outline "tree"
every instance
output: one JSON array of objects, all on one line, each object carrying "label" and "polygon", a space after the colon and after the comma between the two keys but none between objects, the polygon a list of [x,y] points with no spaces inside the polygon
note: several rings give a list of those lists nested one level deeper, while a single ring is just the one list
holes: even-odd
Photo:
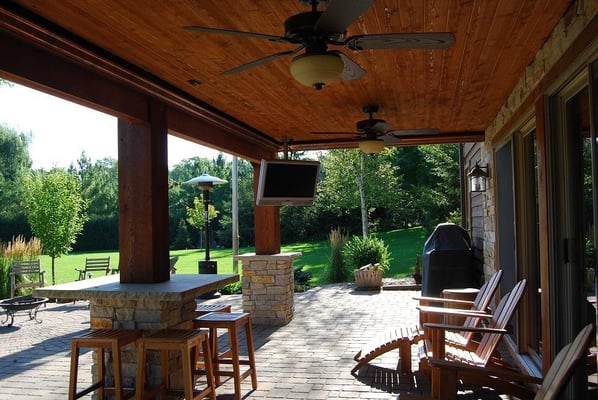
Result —
[{"label": "tree", "polygon": [[87,203],[81,196],[81,184],[75,175],[64,170],[56,168],[48,172],[42,171],[29,177],[25,181],[25,212],[33,233],[40,239],[45,253],[51,257],[52,283],[55,284],[55,259],[71,250],[71,245],[75,243],[77,237],[81,232],[87,217],[86,211]]},{"label": "tree", "polygon": [[28,148],[31,138],[31,134],[18,133],[13,129],[0,124],[0,241],[9,241],[16,234],[30,235],[30,230],[22,207],[23,179],[26,174],[30,171],[31,165]]},{"label": "tree", "polygon": [[420,224],[430,228],[440,222],[445,222],[452,212],[460,209],[460,193],[459,154],[457,145],[425,145],[427,146],[407,147],[397,148],[397,156],[394,162],[400,177],[401,187],[401,193],[408,193],[408,197],[402,196],[399,227],[411,224]]},{"label": "tree", "polygon": [[358,203],[360,211],[362,230],[362,236],[367,237],[369,230],[369,215],[376,207],[386,207],[393,202],[398,190],[398,181],[395,169],[390,162],[394,155],[394,149],[389,148],[376,155],[366,155],[358,149],[346,150],[330,150],[322,160],[324,171],[324,181],[322,187],[322,196],[328,200],[329,207],[336,210],[340,213],[344,210],[354,208]]},{"label": "tree", "polygon": [[12,217],[21,212],[20,200],[22,189],[22,180],[31,167],[31,162],[28,151],[28,146],[31,139],[31,134],[17,133],[15,130],[0,124],[0,218]]},{"label": "tree", "polygon": [[[194,197],[193,203],[193,207],[186,207],[187,218],[187,222],[192,226],[200,230],[200,233],[203,229],[205,224],[205,206],[203,202],[203,193],[202,195],[202,199],[197,198],[199,197]],[[213,204],[208,204],[208,221],[210,221],[214,219],[218,216],[220,212],[216,210]],[[200,238],[200,249],[201,247],[201,236]],[[209,228],[209,222],[208,223],[208,230]]]},{"label": "tree", "polygon": [[81,183],[81,194],[88,204],[87,211],[88,219],[85,224],[83,232],[73,247],[74,250],[104,250],[118,248],[119,231],[118,222],[118,165],[117,160],[108,157],[93,162],[83,151],[79,158],[69,167],[69,171],[77,175]]},{"label": "tree", "polygon": [[116,217],[118,213],[118,161],[112,158],[106,158],[98,160],[92,164],[91,160],[83,151],[77,161],[77,168],[71,166],[71,170],[76,171],[79,177],[81,184],[81,193],[88,203],[88,207],[87,211],[90,218],[97,217],[107,218],[108,217]]}]

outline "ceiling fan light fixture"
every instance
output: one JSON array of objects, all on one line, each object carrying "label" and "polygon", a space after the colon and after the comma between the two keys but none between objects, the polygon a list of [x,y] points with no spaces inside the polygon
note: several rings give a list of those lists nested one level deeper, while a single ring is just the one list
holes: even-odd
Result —
[{"label": "ceiling fan light fixture", "polygon": [[359,147],[364,153],[369,154],[376,154],[382,151],[385,147],[385,143],[383,140],[377,139],[367,139],[359,142]]},{"label": "ceiling fan light fixture", "polygon": [[306,86],[313,87],[318,90],[322,89],[326,85],[338,79],[344,69],[344,62],[338,54],[332,53],[321,53],[317,54],[306,54],[294,58],[290,66],[290,71],[295,80]]}]

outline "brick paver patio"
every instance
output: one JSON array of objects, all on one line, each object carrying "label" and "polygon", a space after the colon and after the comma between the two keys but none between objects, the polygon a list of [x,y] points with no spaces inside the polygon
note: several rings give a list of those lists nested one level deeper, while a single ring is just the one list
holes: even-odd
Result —
[{"label": "brick paver patio", "polygon": [[[362,370],[360,375],[354,377],[350,372],[354,365],[353,356],[369,338],[389,327],[417,323],[416,302],[411,298],[420,292],[406,290],[371,292],[355,290],[353,284],[335,284],[312,289],[304,293],[295,293],[295,316],[289,324],[281,327],[254,325],[258,381],[258,390],[251,391],[250,379],[243,383],[243,391],[246,399],[396,399],[401,392],[412,390],[428,390],[425,379],[396,375],[397,354],[390,354],[377,361],[376,365]],[[50,304],[40,310],[39,317],[44,323],[38,324],[24,315],[17,315],[13,327],[0,326],[0,399],[63,399],[67,397],[70,359],[70,338],[89,329],[89,311],[85,300],[74,303]],[[91,353],[87,352],[81,359],[80,378],[81,385],[91,381]],[[208,301],[232,303],[233,311],[242,311],[241,296],[234,295]],[[218,399],[231,399],[233,390],[230,380],[217,390]]]}]

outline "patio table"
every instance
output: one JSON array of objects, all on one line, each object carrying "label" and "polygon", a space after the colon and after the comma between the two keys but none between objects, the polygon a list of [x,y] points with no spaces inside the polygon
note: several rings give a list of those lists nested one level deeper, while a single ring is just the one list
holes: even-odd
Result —
[{"label": "patio table", "polygon": [[230,283],[238,281],[240,276],[233,274],[173,274],[168,281],[157,283],[120,283],[120,278],[118,274],[106,276],[39,288],[34,290],[34,295],[62,299],[85,299],[89,300],[104,299],[138,300],[146,297],[157,298],[167,301],[180,301],[185,298],[194,298]]}]

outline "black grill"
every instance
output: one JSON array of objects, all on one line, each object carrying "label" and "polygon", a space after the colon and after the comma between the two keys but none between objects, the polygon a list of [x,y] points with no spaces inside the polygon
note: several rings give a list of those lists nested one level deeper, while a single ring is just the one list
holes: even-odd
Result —
[{"label": "black grill", "polygon": [[422,282],[422,296],[428,296],[439,297],[442,290],[450,288],[479,288],[480,277],[478,271],[474,268],[470,237],[466,230],[455,224],[444,223],[437,226],[424,245],[423,257]]}]

